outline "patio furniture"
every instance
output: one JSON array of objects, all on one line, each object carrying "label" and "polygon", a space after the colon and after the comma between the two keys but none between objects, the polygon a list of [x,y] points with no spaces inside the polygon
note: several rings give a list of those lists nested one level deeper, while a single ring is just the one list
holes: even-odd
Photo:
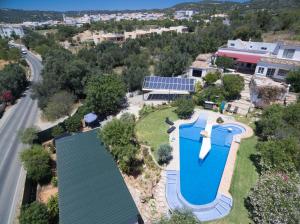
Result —
[{"label": "patio furniture", "polygon": [[237,114],[239,108],[236,106],[233,112],[235,114]]},{"label": "patio furniture", "polygon": [[168,135],[169,134],[173,132],[176,128],[177,127],[173,126],[167,130]]},{"label": "patio furniture", "polygon": [[168,116],[165,120],[166,123],[170,125],[174,125],[174,121],[173,123],[171,120],[169,120]]},{"label": "patio furniture", "polygon": [[226,109],[226,112],[230,112],[230,110],[232,106],[233,105],[229,104],[228,105]]}]

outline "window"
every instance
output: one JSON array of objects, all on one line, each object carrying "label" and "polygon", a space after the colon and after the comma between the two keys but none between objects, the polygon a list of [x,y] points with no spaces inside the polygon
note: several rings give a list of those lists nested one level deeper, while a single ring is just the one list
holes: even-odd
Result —
[{"label": "window", "polygon": [[231,43],[230,46],[232,46],[232,47],[236,45],[233,43]]},{"label": "window", "polygon": [[261,47],[261,50],[267,50],[267,48],[265,47]]},{"label": "window", "polygon": [[291,59],[293,58],[295,53],[295,49],[285,49],[283,53],[283,56],[281,57]]},{"label": "window", "polygon": [[278,75],[279,76],[285,77],[288,73],[289,71],[288,70],[280,69],[279,68]]},{"label": "window", "polygon": [[259,66],[258,71],[257,73],[262,74],[264,73],[265,68],[264,67],[260,67]]},{"label": "window", "polygon": [[266,76],[269,77],[273,77],[275,73],[276,69],[274,68],[268,68]]}]

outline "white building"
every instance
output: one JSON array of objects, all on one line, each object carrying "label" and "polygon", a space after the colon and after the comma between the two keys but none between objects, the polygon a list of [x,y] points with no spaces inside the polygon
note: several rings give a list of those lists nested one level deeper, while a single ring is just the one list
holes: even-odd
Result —
[{"label": "white building", "polygon": [[18,35],[19,37],[23,37],[24,35],[23,27],[21,25],[15,24],[0,24],[0,36],[3,38],[8,37],[8,38],[12,36],[14,34]]},{"label": "white building", "polygon": [[219,48],[218,53],[217,51],[216,56],[226,57],[234,59],[236,63],[236,68],[241,71],[245,71],[259,76],[266,76],[274,79],[279,81],[283,81],[289,71],[300,68],[300,45],[290,44],[286,44],[282,42],[272,43],[260,42],[244,41],[237,39],[239,40],[228,40],[227,46]]},{"label": "white building", "polygon": [[295,70],[300,68],[300,44],[299,46],[295,45],[283,44],[279,44],[278,48],[275,55],[270,55],[266,57],[262,57],[260,61],[258,63],[255,70],[255,75],[266,76],[272,78],[276,80],[284,80],[290,70]]}]

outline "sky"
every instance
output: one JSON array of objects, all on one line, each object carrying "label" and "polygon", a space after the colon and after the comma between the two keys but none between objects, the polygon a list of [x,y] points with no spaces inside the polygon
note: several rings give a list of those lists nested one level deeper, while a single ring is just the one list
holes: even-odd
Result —
[{"label": "sky", "polygon": [[109,10],[140,9],[144,9],[163,8],[172,6],[179,3],[186,2],[196,2],[200,0],[0,0],[0,8],[8,8],[30,10],[52,10],[56,11],[81,10]]}]

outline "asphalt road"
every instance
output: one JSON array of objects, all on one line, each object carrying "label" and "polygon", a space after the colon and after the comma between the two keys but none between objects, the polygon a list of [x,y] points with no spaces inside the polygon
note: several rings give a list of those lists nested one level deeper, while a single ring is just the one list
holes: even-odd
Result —
[{"label": "asphalt road", "polygon": [[[19,158],[19,153],[25,146],[19,141],[18,134],[19,130],[24,129],[33,125],[37,119],[38,109],[36,100],[32,100],[30,96],[32,90],[28,89],[24,94],[24,95],[10,111],[8,116],[1,119],[6,119],[1,122],[0,131],[0,224],[12,223],[14,219],[17,205],[20,199],[19,197],[22,190],[22,180],[24,180],[25,173],[23,169],[21,169],[21,164]],[[42,67],[41,63],[35,56],[28,52],[29,53],[25,56],[27,60],[31,65],[32,79],[33,82],[40,80],[40,74]]]}]

